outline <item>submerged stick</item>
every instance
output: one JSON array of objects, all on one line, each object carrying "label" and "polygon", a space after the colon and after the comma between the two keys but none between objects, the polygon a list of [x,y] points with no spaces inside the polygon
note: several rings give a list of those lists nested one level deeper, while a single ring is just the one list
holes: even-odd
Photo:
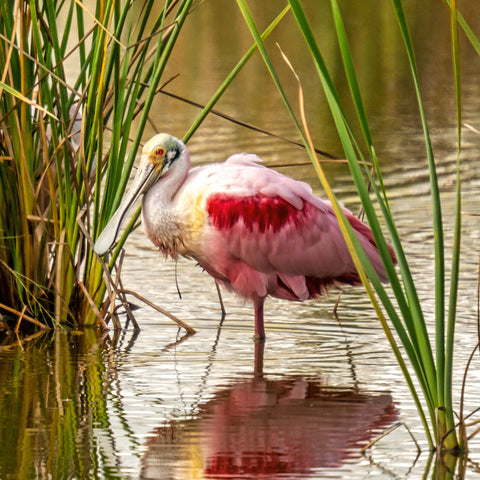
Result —
[{"label": "submerged stick", "polygon": [[146,298],[139,294],[134,291],[126,289],[122,289],[118,291],[124,294],[129,294],[134,296],[141,301],[155,310],[171,319],[178,325],[186,330],[191,334],[197,333],[195,329],[184,322],[174,315],[158,306]]},{"label": "submerged stick", "polygon": [[399,427],[402,426],[406,429],[413,441],[417,448],[418,453],[421,453],[421,448],[413,434],[407,425],[403,422],[397,422],[392,426],[384,431],[379,435],[360,450],[363,455],[367,449],[369,449],[380,440],[391,433]]}]

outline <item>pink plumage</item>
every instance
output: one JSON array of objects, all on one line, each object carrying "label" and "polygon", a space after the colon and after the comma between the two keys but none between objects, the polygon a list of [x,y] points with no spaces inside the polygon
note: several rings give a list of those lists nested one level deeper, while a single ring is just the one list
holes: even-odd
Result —
[{"label": "pink plumage", "polygon": [[[184,144],[176,138],[160,133],[145,145],[139,173],[133,189],[138,193],[144,193],[143,206],[143,221],[149,238],[167,255],[175,257],[179,254],[194,259],[219,283],[255,304],[255,335],[261,338],[265,336],[263,316],[264,299],[268,296],[289,300],[302,301],[323,294],[329,287],[339,284],[358,284],[359,277],[330,204],[313,195],[310,185],[292,179],[259,164],[260,159],[254,155],[238,154],[231,157],[225,162],[190,169],[190,157]],[[345,211],[348,220],[381,280],[386,280],[386,274],[370,229],[349,212]],[[149,188],[139,186],[147,183]],[[156,176],[152,181],[152,170]]]}]

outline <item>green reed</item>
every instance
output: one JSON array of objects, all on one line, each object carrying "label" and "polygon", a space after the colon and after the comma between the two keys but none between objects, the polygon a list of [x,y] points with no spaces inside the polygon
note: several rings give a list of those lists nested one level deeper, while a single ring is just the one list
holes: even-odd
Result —
[{"label": "green reed", "polygon": [[[166,0],[161,10],[156,1],[98,2],[96,12],[90,12],[74,2],[55,1],[40,6],[31,1],[21,12],[21,2],[0,6],[0,64],[6,66],[0,81],[0,149],[0,308],[39,325],[38,319],[57,325],[67,322],[83,325],[102,324],[105,312],[102,307],[108,286],[104,269],[92,249],[91,240],[98,236],[118,206],[125,191],[155,96],[161,92],[164,71],[183,25],[190,13],[193,0]],[[185,142],[190,138],[258,47],[254,43],[227,77],[185,134]],[[126,240],[141,213],[138,208],[110,255],[105,259],[107,270],[113,271]],[[288,6],[271,22],[262,35],[263,40],[269,35],[288,11]]]},{"label": "green reed", "polygon": [[[303,139],[324,188],[333,205],[363,283],[406,380],[422,420],[429,444],[438,450],[463,451],[463,437],[457,437],[452,401],[452,372],[459,271],[461,218],[460,151],[461,141],[461,89],[457,24],[463,29],[474,47],[478,50],[479,42],[457,10],[455,1],[445,2],[451,11],[452,49],[457,110],[457,147],[456,200],[452,262],[449,275],[445,272],[445,230],[435,161],[419,86],[419,76],[406,16],[401,0],[391,0],[410,67],[413,88],[416,95],[423,133],[430,182],[435,258],[435,309],[434,342],[430,342],[425,314],[417,293],[417,289],[388,200],[388,192],[384,185],[350,51],[348,39],[337,0],[330,2],[339,47],[358,122],[361,128],[362,143],[354,135],[351,120],[347,116],[314,34],[300,0],[289,0],[290,7],[313,60],[324,91],[367,219],[372,231],[390,282],[389,290],[382,284],[369,262],[344,215],[315,154],[309,135],[306,119],[298,120],[295,116],[268,54],[260,39],[254,19],[245,0],[236,0],[279,92]],[[392,262],[382,225],[386,230],[398,261],[398,268]],[[303,92],[299,83],[301,110],[303,116]],[[419,387],[418,392],[411,375],[414,375]],[[450,289],[446,296],[447,284]]]},{"label": "green reed", "polygon": [[[143,2],[107,0],[96,4],[96,11],[91,12],[77,3],[60,0],[45,2],[2,2],[0,10],[0,159],[0,307],[20,317],[59,325],[68,321],[88,325],[98,321],[89,303],[100,306],[106,288],[100,264],[90,249],[88,236],[96,237],[118,205],[127,183],[153,100],[159,89],[164,70],[191,6],[193,0],[166,0],[161,8],[152,0]],[[86,235],[81,230],[80,225],[85,225]]]}]

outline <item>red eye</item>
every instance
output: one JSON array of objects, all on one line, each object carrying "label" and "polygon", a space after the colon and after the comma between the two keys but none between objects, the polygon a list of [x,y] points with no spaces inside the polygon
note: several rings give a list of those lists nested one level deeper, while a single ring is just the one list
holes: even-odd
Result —
[{"label": "red eye", "polygon": [[155,156],[159,156],[159,157],[164,155],[165,154],[165,150],[163,148],[159,147],[157,148],[156,148],[154,152]]}]

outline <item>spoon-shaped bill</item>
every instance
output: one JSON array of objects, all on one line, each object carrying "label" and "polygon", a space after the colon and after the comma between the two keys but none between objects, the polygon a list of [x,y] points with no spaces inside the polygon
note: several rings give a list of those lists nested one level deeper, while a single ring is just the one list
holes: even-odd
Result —
[{"label": "spoon-shaped bill", "polygon": [[101,256],[108,252],[116,239],[120,228],[128,212],[137,200],[149,187],[153,169],[147,166],[139,170],[125,198],[106,226],[97,238],[95,242],[94,251]]}]

